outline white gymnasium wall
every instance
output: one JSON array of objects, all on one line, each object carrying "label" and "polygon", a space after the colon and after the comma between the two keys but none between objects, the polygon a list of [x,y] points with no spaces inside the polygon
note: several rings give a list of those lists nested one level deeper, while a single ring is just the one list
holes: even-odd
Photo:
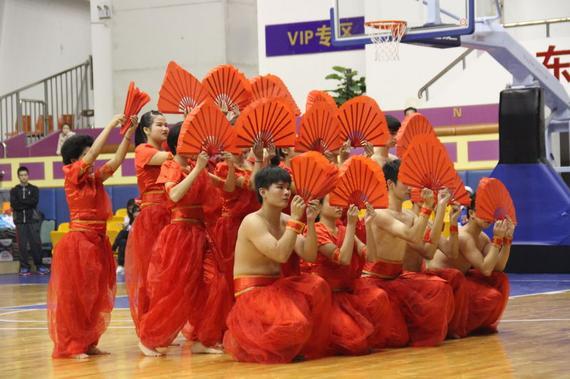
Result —
[{"label": "white gymnasium wall", "polygon": [[260,74],[272,73],[281,77],[287,85],[300,108],[304,111],[306,95],[313,89],[330,89],[335,87],[333,81],[323,79],[327,74],[332,72],[331,67],[335,65],[350,67],[364,74],[365,66],[364,51],[360,50],[326,53],[295,55],[271,57],[266,57],[265,34],[265,25],[312,21],[328,19],[331,0],[257,0],[259,48],[259,68]]},{"label": "white gymnasium wall", "polygon": [[1,0],[0,5],[0,95],[46,77],[87,60],[91,50],[89,16],[90,18],[89,2],[84,0]]},{"label": "white gymnasium wall", "polygon": [[[145,109],[156,109],[159,91],[167,64],[170,60],[174,60],[201,80],[215,65],[227,63],[233,64],[249,76],[257,74],[257,46],[255,17],[256,9],[254,0],[113,0],[112,36],[113,40],[113,86],[114,108],[116,112],[120,112],[124,104],[124,98],[128,84],[132,79],[142,89],[150,94],[152,101]],[[180,117],[174,116],[169,120],[176,120]]]}]

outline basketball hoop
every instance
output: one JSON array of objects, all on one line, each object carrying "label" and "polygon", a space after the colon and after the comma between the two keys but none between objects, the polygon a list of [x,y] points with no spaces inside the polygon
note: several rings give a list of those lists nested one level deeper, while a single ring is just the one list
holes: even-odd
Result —
[{"label": "basketball hoop", "polygon": [[392,61],[399,60],[399,44],[406,32],[407,26],[407,21],[391,20],[382,20],[378,21],[374,21],[364,22],[375,48],[375,61]]}]

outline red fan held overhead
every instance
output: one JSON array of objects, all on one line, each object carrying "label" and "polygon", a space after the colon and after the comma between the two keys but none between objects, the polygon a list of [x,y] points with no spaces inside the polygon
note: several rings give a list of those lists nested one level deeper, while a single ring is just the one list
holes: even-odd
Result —
[{"label": "red fan held overhead", "polygon": [[160,112],[172,114],[187,114],[208,98],[208,94],[206,90],[196,78],[173,61],[171,61],[168,65],[159,94],[158,109]]},{"label": "red fan held overhead", "polygon": [[479,218],[489,222],[493,222],[497,220],[503,220],[508,216],[516,225],[517,221],[515,208],[512,199],[508,190],[502,182],[498,179],[485,177],[480,180],[476,195],[476,216]]},{"label": "red fan held overhead", "polygon": [[239,154],[240,150],[235,145],[236,136],[234,130],[224,115],[211,100],[207,100],[198,106],[188,115],[182,125],[177,146],[177,153],[183,155],[195,155],[205,150],[210,156],[221,153],[223,151]]},{"label": "red fan held overhead", "polygon": [[417,135],[429,135],[437,138],[434,130],[428,119],[423,115],[419,113],[414,113],[405,118],[396,136],[396,155],[402,159],[408,146]]},{"label": "red fan held overhead", "polygon": [[253,101],[265,98],[281,98],[290,105],[291,108],[294,112],[295,116],[299,116],[301,113],[298,107],[288,89],[282,80],[277,76],[270,74],[263,76],[258,76],[251,79],[251,85],[253,97]]},{"label": "red fan held overhead", "polygon": [[398,179],[408,186],[419,188],[428,188],[434,191],[444,188],[449,188],[450,190],[456,186],[457,175],[452,162],[444,146],[436,139],[429,135],[417,135],[408,148],[403,158],[399,171]]},{"label": "red fan held overhead", "polygon": [[457,204],[462,205],[468,207],[471,205],[471,197],[465,188],[465,186],[459,175],[456,175],[456,179],[453,187],[449,188],[452,193],[451,202]]},{"label": "red fan held overhead", "polygon": [[338,170],[336,166],[331,163],[321,154],[314,151],[310,151],[294,157],[291,161],[291,168],[296,190],[299,195],[307,202],[316,199],[321,199],[335,188],[338,177]]},{"label": "red fan held overhead", "polygon": [[299,152],[316,151],[323,153],[328,151],[332,152],[338,149],[342,146],[342,141],[339,133],[340,127],[337,116],[337,109],[324,102],[319,102],[312,105],[303,116],[301,123],[300,135],[297,139],[295,146],[295,150]]},{"label": "red fan held overhead", "polygon": [[311,108],[313,104],[323,102],[335,108],[337,107],[336,103],[333,97],[325,91],[314,90],[309,92],[306,101],[306,106],[305,110],[306,112]]},{"label": "red fan held overhead", "polygon": [[286,102],[278,98],[271,99],[262,99],[254,102],[244,110],[238,118],[234,126],[237,134],[237,147],[251,147],[257,142],[262,143],[264,147],[272,146],[279,147],[290,147],[295,145],[295,129],[296,125],[294,113]]},{"label": "red fan held overhead", "polygon": [[354,98],[344,103],[339,109],[339,121],[341,125],[341,138],[344,142],[349,138],[353,147],[360,147],[362,142],[366,141],[374,146],[383,146],[388,143],[389,133],[386,120],[384,114],[377,104],[372,98],[363,95]]},{"label": "red fan held overhead", "polygon": [[123,136],[131,125],[130,117],[138,114],[143,107],[150,101],[150,96],[136,87],[133,81],[131,81],[128,90],[125,103],[124,112],[126,119],[121,128],[120,132]]},{"label": "red fan held overhead", "polygon": [[388,197],[386,183],[383,173],[378,164],[377,164],[369,158],[361,156],[353,156],[346,161],[341,169],[337,185],[331,194],[329,200],[331,205],[338,206],[345,208],[352,204],[356,205],[361,209],[365,208],[365,203],[368,202],[375,208],[386,208],[388,205]]},{"label": "red fan held overhead", "polygon": [[240,113],[252,102],[252,91],[251,86],[244,74],[231,65],[226,64],[218,66],[211,70],[202,81],[210,96],[218,106],[224,113],[230,111],[236,114]]}]

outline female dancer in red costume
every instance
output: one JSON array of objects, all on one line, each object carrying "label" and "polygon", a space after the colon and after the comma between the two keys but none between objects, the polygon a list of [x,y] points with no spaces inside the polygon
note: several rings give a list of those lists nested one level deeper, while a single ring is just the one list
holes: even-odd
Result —
[{"label": "female dancer in red costume", "polygon": [[[212,211],[216,209],[219,199],[213,195],[215,189],[205,169],[208,163],[208,155],[204,152],[200,153],[195,162],[189,161],[184,157],[175,153],[180,132],[181,122],[171,128],[167,140],[170,150],[175,154],[174,159],[164,163],[157,183],[163,184],[168,197],[168,206],[171,211],[171,223],[162,230],[154,249],[148,270],[148,310],[140,318],[140,340],[139,347],[146,356],[158,356],[162,354],[158,349],[168,347],[176,337],[187,321],[194,327],[194,333],[198,340],[193,347],[194,352],[222,352],[214,348],[221,343],[225,326],[225,318],[231,307],[231,295],[223,273],[223,259],[207,232],[206,224]],[[214,347],[206,351],[205,347]]]},{"label": "female dancer in red costume", "polygon": [[233,271],[235,246],[239,227],[244,217],[250,213],[254,212],[259,209],[260,205],[251,186],[252,171],[247,167],[243,155],[237,157],[228,152],[224,154],[225,161],[218,164],[215,171],[215,175],[223,180],[222,189],[223,205],[222,216],[217,220],[214,233],[217,244],[224,257],[225,264],[224,265],[228,284],[233,285]]},{"label": "female dancer in red costume", "polygon": [[139,335],[140,318],[146,311],[148,307],[147,284],[147,273],[153,246],[163,228],[170,223],[170,212],[167,207],[164,186],[156,183],[163,163],[173,158],[171,153],[162,151],[161,146],[166,141],[168,134],[168,129],[165,117],[158,111],[150,111],[143,115],[135,132],[135,164],[138,188],[141,195],[141,211],[134,223],[127,244],[125,281],[129,298],[129,304],[137,335]]},{"label": "female dancer in red costume", "polygon": [[69,138],[62,147],[61,152],[64,164],[65,183],[64,188],[70,212],[70,231],[59,241],[54,250],[51,276],[48,288],[48,304],[47,309],[49,334],[54,343],[54,349],[52,354],[53,358],[70,357],[83,359],[91,355],[107,354],[97,348],[99,338],[107,328],[114,303],[116,287],[115,264],[110,243],[106,233],[106,223],[112,213],[110,200],[103,186],[103,182],[110,177],[123,161],[128,150],[129,142],[137,122],[136,116],[131,118],[132,126],[126,133],[113,158],[99,169],[94,169],[94,164],[113,128],[125,121],[124,115],[118,115],[109,123],[95,140],[87,135],[76,135]]},{"label": "female dancer in red costume", "polygon": [[323,200],[320,216],[320,222],[315,224],[319,248],[316,264],[310,266],[312,272],[321,276],[327,281],[333,292],[332,300],[332,308],[330,316],[332,327],[331,345],[329,350],[329,354],[346,354],[355,355],[368,353],[374,348],[385,347],[389,332],[387,327],[392,305],[386,292],[360,278],[363,267],[366,260],[366,247],[355,235],[355,230],[358,217],[358,208],[354,205],[348,208],[346,228],[340,221],[343,212],[342,208],[330,206],[327,195]]}]

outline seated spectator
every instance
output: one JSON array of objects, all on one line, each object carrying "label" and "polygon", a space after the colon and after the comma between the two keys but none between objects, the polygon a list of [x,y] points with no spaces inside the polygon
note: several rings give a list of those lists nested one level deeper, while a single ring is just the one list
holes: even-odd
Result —
[{"label": "seated spectator", "polygon": [[61,155],[61,148],[63,144],[67,139],[75,134],[76,133],[71,130],[71,126],[68,124],[63,124],[61,130],[58,141],[58,143],[56,151],[56,155]]},{"label": "seated spectator", "polygon": [[129,220],[128,225],[125,225],[123,229],[120,231],[115,240],[111,249],[118,254],[116,274],[119,275],[125,274],[124,273],[125,251],[128,238],[129,232],[134,221],[140,212],[140,209],[138,205],[134,204],[134,200],[132,198],[129,202],[133,200],[132,206],[127,205],[127,216]]}]

